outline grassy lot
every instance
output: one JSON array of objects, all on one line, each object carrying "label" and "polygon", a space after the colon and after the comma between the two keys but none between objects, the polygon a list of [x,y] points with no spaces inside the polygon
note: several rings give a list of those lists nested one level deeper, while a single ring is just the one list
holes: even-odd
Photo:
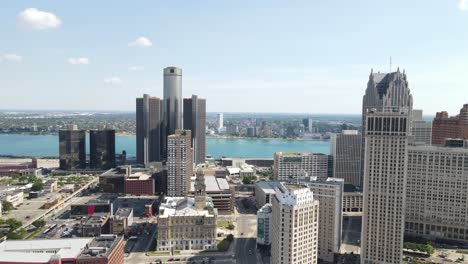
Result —
[{"label": "grassy lot", "polygon": [[24,240],[28,240],[31,239],[38,234],[43,231],[44,227],[40,228],[38,228],[34,231],[25,237]]},{"label": "grassy lot", "polygon": [[233,230],[235,227],[233,223],[231,222],[233,221],[225,220],[218,220],[217,223],[217,227],[223,229]]}]

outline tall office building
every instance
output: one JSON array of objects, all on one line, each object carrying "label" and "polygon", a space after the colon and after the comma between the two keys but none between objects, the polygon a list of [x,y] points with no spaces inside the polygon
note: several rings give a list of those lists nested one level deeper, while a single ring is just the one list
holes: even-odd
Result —
[{"label": "tall office building", "polygon": [[223,113],[218,113],[217,116],[217,129],[220,129],[224,127],[224,120]]},{"label": "tall office building", "polygon": [[59,131],[59,150],[60,170],[67,170],[82,169],[86,167],[86,130],[79,130],[76,125],[69,125],[67,129],[63,129]]},{"label": "tall office building", "polygon": [[346,183],[352,184],[356,186],[362,186],[362,171],[361,167],[362,163],[361,153],[362,141],[362,135],[355,130],[343,130],[341,134],[332,134],[331,139],[331,150],[330,152],[333,158],[333,178],[340,178],[344,179]]},{"label": "tall office building", "polygon": [[193,165],[191,143],[191,130],[176,130],[175,134],[168,136],[167,172],[168,170],[167,188],[168,196],[186,196],[190,190],[191,177],[193,173]]},{"label": "tall office building", "polygon": [[432,122],[423,120],[423,111],[421,110],[413,110],[412,123],[412,144],[417,145],[431,145],[432,137]]},{"label": "tall office building", "polygon": [[365,147],[364,192],[362,233],[361,264],[391,263],[401,263],[402,255],[404,228],[404,221],[406,194],[407,166],[407,160],[408,146],[411,134],[411,113],[409,109],[397,107],[393,108],[385,108],[374,110],[367,110],[366,114],[365,141]]},{"label": "tall office building", "polygon": [[468,141],[461,139],[446,140],[445,146],[410,146],[408,152],[408,169],[405,232],[410,235],[424,237],[430,239],[455,240],[468,241]]},{"label": "tall office building", "polygon": [[159,161],[161,160],[162,146],[161,128],[162,118],[162,102],[160,98],[152,97],[145,93],[142,98],[136,98],[136,138],[137,148],[136,150],[137,162],[141,164],[147,164],[148,162]]},{"label": "tall office building", "polygon": [[162,117],[163,115],[163,155],[165,158],[167,151],[167,136],[174,134],[176,130],[183,129],[183,109],[182,86],[182,69],[175,67],[166,67],[163,72],[164,77],[163,106]]},{"label": "tall office building", "polygon": [[313,180],[306,183],[309,188],[313,193],[313,197],[319,201],[319,206],[318,247],[318,258],[328,263],[335,263],[335,255],[340,253],[342,233],[343,192],[344,184],[343,179],[328,178],[326,181],[321,181]]},{"label": "tall office building", "polygon": [[[405,70],[402,74],[399,69],[395,72],[387,73],[375,73],[371,70],[368,83],[367,88],[363,97],[362,114],[362,131],[364,131],[366,126],[365,121],[365,115],[369,109],[379,109],[387,107],[407,107],[412,112],[413,100],[409,87]],[[361,175],[364,175],[364,158],[365,138],[363,133],[361,156],[363,161],[361,167]]]},{"label": "tall office building", "polygon": [[459,115],[451,117],[449,117],[448,113],[444,111],[436,113],[436,116],[433,121],[432,134],[432,144],[437,145],[443,145],[446,138],[457,138],[468,139],[468,104],[465,104],[461,109]]},{"label": "tall office building", "polygon": [[302,124],[303,124],[306,131],[310,133],[311,133],[315,132],[313,130],[313,119],[309,117],[310,118],[306,118],[302,120]]},{"label": "tall office building", "polygon": [[197,95],[192,95],[192,97],[184,99],[184,110],[183,114],[184,116],[183,120],[184,126],[183,125],[184,130],[191,130],[192,139],[193,157],[195,164],[204,164],[206,155],[206,100],[198,97]]},{"label": "tall office building", "polygon": [[315,199],[313,194],[307,185],[291,184],[280,184],[275,190],[275,194],[272,200],[273,222],[272,226],[271,261],[272,264],[292,264],[305,263],[312,264],[317,263],[318,247],[319,202]]},{"label": "tall office building", "polygon": [[321,153],[311,153],[307,152],[299,153],[290,153],[276,152],[274,155],[274,179],[282,181],[297,181],[306,180],[312,177],[315,177],[319,180],[327,180],[328,174],[329,156]]},{"label": "tall office building", "polygon": [[107,170],[116,166],[115,151],[115,130],[109,129],[103,128],[105,129],[94,130],[90,130],[90,167],[94,169],[100,169]]}]

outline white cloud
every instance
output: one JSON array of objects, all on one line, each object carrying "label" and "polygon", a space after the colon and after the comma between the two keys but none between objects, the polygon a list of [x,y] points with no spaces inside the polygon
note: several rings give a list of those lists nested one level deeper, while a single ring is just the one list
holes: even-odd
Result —
[{"label": "white cloud", "polygon": [[22,56],[15,54],[4,54],[0,56],[0,60],[3,60],[12,62],[16,62],[18,63],[22,61]]},{"label": "white cloud", "polygon": [[35,8],[28,8],[21,12],[17,16],[17,21],[18,25],[21,29],[28,30],[41,30],[54,29],[60,27],[62,22],[57,16],[52,13],[42,11]]},{"label": "white cloud", "polygon": [[90,62],[89,58],[82,57],[80,58],[70,58],[68,59],[68,63],[74,65],[85,65],[90,64]]},{"label": "white cloud", "polygon": [[116,76],[112,76],[112,77],[105,79],[104,82],[108,84],[115,85],[119,85],[123,83],[123,82],[120,77]]},{"label": "white cloud", "polygon": [[129,43],[128,46],[131,47],[148,47],[153,45],[151,41],[148,38],[144,37],[140,37],[135,40]]},{"label": "white cloud", "polygon": [[140,71],[144,70],[144,67],[140,66],[132,66],[127,68],[129,69],[127,70],[132,71]]},{"label": "white cloud", "polygon": [[468,9],[468,0],[459,0],[458,7],[459,9],[463,11],[467,11]]}]

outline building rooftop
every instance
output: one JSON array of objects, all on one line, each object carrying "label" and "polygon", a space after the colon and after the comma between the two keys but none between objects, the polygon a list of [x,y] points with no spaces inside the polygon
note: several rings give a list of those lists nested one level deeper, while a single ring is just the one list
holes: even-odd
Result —
[{"label": "building rooftop", "polygon": [[151,178],[151,175],[144,172],[136,172],[131,174],[126,177],[126,180],[138,180],[142,181],[147,180]]},{"label": "building rooftop", "polygon": [[123,207],[122,207],[118,208],[118,209],[114,215],[117,217],[122,217],[126,218],[130,216],[132,214],[133,210],[133,208]]},{"label": "building rooftop", "polygon": [[81,259],[85,258],[108,257],[118,243],[122,240],[122,236],[110,235],[101,235],[92,240],[88,247],[83,252],[80,256],[79,258]]},{"label": "building rooftop", "polygon": [[255,183],[255,185],[262,189],[265,193],[275,194],[275,188],[282,182],[278,181],[259,181]]},{"label": "building rooftop", "polygon": [[173,197],[166,197],[165,202],[161,204],[159,217],[163,217],[166,218],[170,216],[214,216],[207,210],[197,210],[195,207],[195,202],[193,198]]},{"label": "building rooftop", "polygon": [[[230,189],[229,185],[226,179],[224,178],[217,178],[214,176],[209,176],[205,175],[204,177],[206,188],[206,192],[218,192],[229,191]],[[196,177],[191,177],[191,184],[190,191],[193,192],[195,191],[194,185]]]},{"label": "building rooftop", "polygon": [[94,214],[87,217],[84,221],[82,225],[85,226],[94,226],[98,225],[100,226],[104,225],[109,217],[109,213],[94,213]]},{"label": "building rooftop", "polygon": [[61,239],[39,240],[8,240],[0,243],[0,262],[16,263],[14,262],[23,263],[48,263],[51,258],[59,254],[61,259],[76,259],[83,251],[92,240],[92,238],[73,238],[71,239]]}]

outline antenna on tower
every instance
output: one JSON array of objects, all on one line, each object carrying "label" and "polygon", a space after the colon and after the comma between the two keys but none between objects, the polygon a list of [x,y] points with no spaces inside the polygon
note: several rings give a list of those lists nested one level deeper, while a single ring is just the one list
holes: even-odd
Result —
[{"label": "antenna on tower", "polygon": [[393,72],[392,71],[392,58],[390,55],[389,64],[389,73]]}]

